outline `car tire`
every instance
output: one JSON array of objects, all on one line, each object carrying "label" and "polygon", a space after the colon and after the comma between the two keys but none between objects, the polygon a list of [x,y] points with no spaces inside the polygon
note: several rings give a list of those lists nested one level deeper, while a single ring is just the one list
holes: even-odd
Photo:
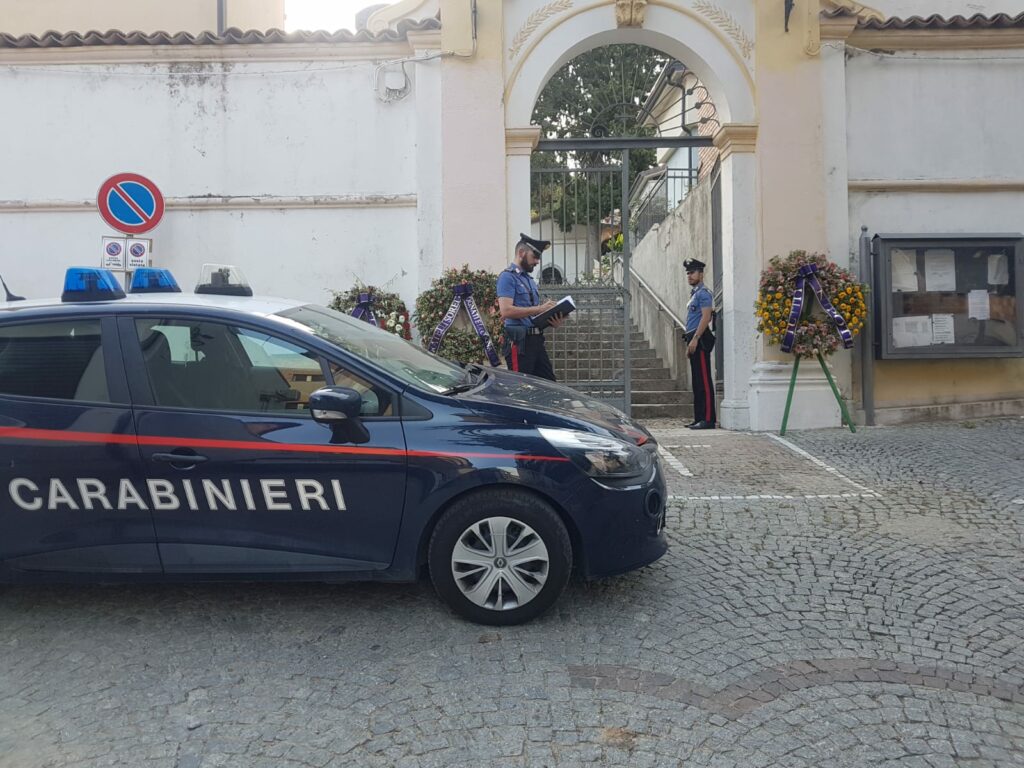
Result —
[{"label": "car tire", "polygon": [[564,523],[549,504],[534,495],[515,489],[495,489],[476,493],[455,502],[443,515],[435,526],[428,548],[428,562],[431,579],[439,596],[457,613],[477,623],[502,626],[523,623],[541,614],[555,602],[564,589],[572,570],[572,546]]}]

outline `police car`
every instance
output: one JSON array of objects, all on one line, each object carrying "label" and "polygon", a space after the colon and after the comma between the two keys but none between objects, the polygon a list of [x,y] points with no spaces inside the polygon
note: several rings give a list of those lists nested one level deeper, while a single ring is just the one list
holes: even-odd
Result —
[{"label": "police car", "polygon": [[586,579],[620,573],[652,563],[667,551],[664,529],[665,482],[652,435],[616,410],[562,386],[505,370],[453,364],[365,322],[323,307],[284,299],[255,297],[236,269],[208,264],[194,294],[183,293],[167,270],[136,270],[127,296],[111,272],[88,268],[70,268],[61,300],[8,302],[0,310],[0,582],[216,579],[415,580],[426,568],[439,595],[459,614],[485,624],[513,624],[530,619],[554,604],[573,570]]}]

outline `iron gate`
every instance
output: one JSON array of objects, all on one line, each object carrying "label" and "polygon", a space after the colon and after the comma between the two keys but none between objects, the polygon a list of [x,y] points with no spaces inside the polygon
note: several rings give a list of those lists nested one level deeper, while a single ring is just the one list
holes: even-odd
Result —
[{"label": "iron gate", "polygon": [[551,162],[534,162],[531,180],[532,236],[553,242],[535,275],[543,298],[556,299],[570,294],[578,308],[567,323],[548,336],[548,349],[558,380],[579,391],[609,403],[629,415],[631,408],[632,321],[630,311],[630,257],[633,234],[630,219],[630,149],[678,146],[694,147],[709,146],[710,138],[685,136],[603,139],[565,139],[541,140],[537,152],[551,152]]}]

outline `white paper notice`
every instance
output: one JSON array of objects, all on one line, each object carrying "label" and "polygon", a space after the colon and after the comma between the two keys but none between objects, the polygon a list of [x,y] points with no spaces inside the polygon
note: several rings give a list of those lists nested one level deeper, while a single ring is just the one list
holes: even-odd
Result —
[{"label": "white paper notice", "polygon": [[954,327],[954,314],[937,314],[932,316],[932,344],[951,344],[955,343]]},{"label": "white paper notice", "polygon": [[927,249],[925,253],[925,282],[927,291],[956,291],[955,253],[952,249]]},{"label": "white paper notice", "polygon": [[894,348],[930,346],[932,342],[932,316],[909,316],[907,317],[893,317],[892,322],[892,332]]},{"label": "white paper notice", "polygon": [[988,320],[990,317],[990,302],[987,290],[982,289],[968,291],[968,315],[969,319]]},{"label": "white paper notice", "polygon": [[918,291],[916,250],[895,249],[891,250],[891,291],[896,292],[914,292]]},{"label": "white paper notice", "polygon": [[989,254],[987,264],[987,282],[991,285],[1006,285],[1009,281],[1008,263],[1006,254]]}]

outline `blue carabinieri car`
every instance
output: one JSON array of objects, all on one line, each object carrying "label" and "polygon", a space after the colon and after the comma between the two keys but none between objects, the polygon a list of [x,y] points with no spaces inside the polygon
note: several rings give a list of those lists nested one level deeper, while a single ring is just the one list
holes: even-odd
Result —
[{"label": "blue carabinieri car", "polygon": [[653,562],[665,553],[665,482],[653,437],[617,410],[558,384],[499,369],[455,365],[387,332],[322,306],[255,296],[233,268],[210,269],[193,294],[181,293],[172,276],[164,270],[137,270],[127,296],[109,271],[69,269],[62,300],[9,302],[0,307],[0,581],[187,579],[417,580],[425,566],[439,595],[461,615],[487,624],[513,624],[533,618],[555,602],[574,569],[585,579],[622,573]]}]

